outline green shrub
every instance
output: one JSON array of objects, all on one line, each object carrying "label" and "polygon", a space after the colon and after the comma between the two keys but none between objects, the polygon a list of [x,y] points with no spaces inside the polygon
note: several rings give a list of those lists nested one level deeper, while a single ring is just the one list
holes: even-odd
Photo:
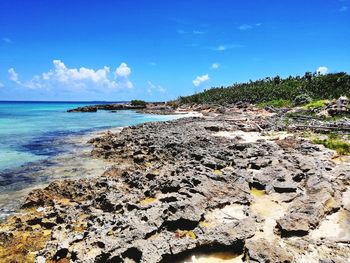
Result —
[{"label": "green shrub", "polygon": [[327,148],[334,150],[339,154],[342,155],[350,155],[350,144],[337,138],[333,139],[331,137],[333,136],[328,136],[330,137],[327,139],[321,139],[317,138],[313,140],[314,143],[323,145]]},{"label": "green shrub", "polygon": [[330,132],[328,136],[330,140],[331,139],[332,140],[339,139],[340,137],[337,133],[333,132]]},{"label": "green shrub", "polygon": [[280,99],[279,100],[275,100],[266,102],[262,102],[258,104],[258,106],[264,108],[268,106],[272,106],[278,108],[284,108],[291,107],[293,103],[291,102],[293,101]]},{"label": "green shrub", "polygon": [[173,101],[169,101],[165,104],[168,106],[173,107],[171,108],[175,109],[179,106],[179,102],[174,100]]},{"label": "green shrub", "polygon": [[141,106],[145,107],[147,104],[145,101],[141,100],[132,100],[130,104],[133,106]]},{"label": "green shrub", "polygon": [[311,110],[313,110],[317,108],[324,108],[325,106],[325,100],[316,100],[318,101],[313,101],[304,106],[304,109]]}]

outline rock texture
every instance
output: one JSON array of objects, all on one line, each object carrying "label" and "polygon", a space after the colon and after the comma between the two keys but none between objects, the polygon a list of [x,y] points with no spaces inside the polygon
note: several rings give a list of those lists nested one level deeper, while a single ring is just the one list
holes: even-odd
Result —
[{"label": "rock texture", "polygon": [[[109,160],[115,166],[103,174],[93,179],[54,182],[45,188],[33,191],[23,205],[22,215],[13,216],[0,229],[0,260],[10,259],[14,262],[30,261],[49,262],[185,262],[184,258],[204,252],[232,252],[243,262],[349,262],[350,248],[349,197],[350,167],[347,162],[336,163],[332,160],[334,153],[295,136],[276,132],[273,120],[256,111],[240,109],[223,114],[198,118],[186,118],[168,122],[151,123],[125,128],[119,133],[108,133],[90,141],[94,146],[93,155]],[[329,227],[337,227],[338,232],[329,237]]]}]

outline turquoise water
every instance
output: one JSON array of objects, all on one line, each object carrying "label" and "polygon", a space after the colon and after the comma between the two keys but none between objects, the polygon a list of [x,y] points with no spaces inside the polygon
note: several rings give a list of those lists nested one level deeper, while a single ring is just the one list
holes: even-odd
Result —
[{"label": "turquoise water", "polygon": [[66,113],[68,109],[96,103],[71,103],[5,102],[0,102],[0,185],[4,184],[1,180],[1,173],[5,171],[7,175],[11,169],[15,169],[33,162],[46,159],[56,155],[62,152],[63,147],[57,144],[57,140],[69,135],[80,134],[95,130],[139,124],[144,122],[166,120],[174,118],[170,116],[160,116],[139,114],[133,111],[120,111],[116,112],[100,111],[93,113]]},{"label": "turquoise water", "polygon": [[95,103],[76,103],[0,102],[0,221],[13,214],[18,210],[29,191],[38,187],[42,187],[55,180],[85,178],[94,177],[103,173],[111,165],[101,159],[93,158],[90,154],[92,146],[86,142],[93,137],[98,136],[98,132],[106,129],[134,125],[151,121],[161,121],[174,119],[178,116],[163,116],[139,114],[133,111],[120,111],[116,112],[100,111],[93,113],[68,113],[66,110]]}]

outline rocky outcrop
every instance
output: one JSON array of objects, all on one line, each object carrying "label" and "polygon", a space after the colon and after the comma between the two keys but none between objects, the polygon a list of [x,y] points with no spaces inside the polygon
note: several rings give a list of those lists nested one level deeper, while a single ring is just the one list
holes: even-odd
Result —
[{"label": "rocky outcrop", "polygon": [[342,96],[335,100],[335,99],[329,102],[327,102],[325,109],[328,113],[328,114],[332,116],[342,114],[349,114],[350,112],[349,100],[346,96]]},{"label": "rocky outcrop", "polygon": [[[340,218],[339,234],[329,239],[322,234],[323,226],[330,216],[342,211],[342,215],[350,212],[347,200],[349,186],[347,176],[350,171],[349,163],[336,164],[332,161],[333,153],[300,138],[274,132],[274,123],[254,112],[238,110],[234,115],[220,115],[202,118],[187,118],[167,122],[151,123],[125,128],[119,133],[108,133],[90,141],[94,146],[93,155],[107,160],[115,166],[94,179],[67,180],[53,183],[45,188],[32,191],[24,204],[23,215],[16,215],[0,228],[0,259],[10,258],[15,255],[22,260],[44,262],[190,262],[192,257],[220,257],[224,252],[242,262],[341,262],[347,262],[350,251],[349,240],[341,234],[350,230],[346,217]],[[20,250],[19,236],[24,236],[34,233],[39,245]]]},{"label": "rocky outcrop", "polygon": [[129,104],[99,104],[97,105],[92,105],[81,107],[80,107],[73,109],[67,110],[67,112],[96,112],[99,110],[106,110],[110,111],[121,110],[138,110],[143,109],[147,106],[143,105],[137,105],[137,106]]}]

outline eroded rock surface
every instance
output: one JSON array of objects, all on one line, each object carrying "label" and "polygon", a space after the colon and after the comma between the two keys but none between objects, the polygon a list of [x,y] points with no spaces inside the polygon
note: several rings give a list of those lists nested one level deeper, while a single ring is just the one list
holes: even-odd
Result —
[{"label": "eroded rock surface", "polygon": [[[26,261],[53,262],[186,262],[184,258],[202,252],[231,252],[238,256],[235,262],[349,262],[350,249],[349,196],[349,178],[350,166],[346,163],[337,164],[331,161],[334,153],[304,140],[288,134],[275,133],[271,121],[252,112],[237,111],[213,117],[191,118],[159,123],[149,123],[123,129],[120,133],[108,133],[90,141],[95,146],[92,154],[110,161],[115,166],[104,174],[93,179],[70,180],[55,182],[45,188],[33,191],[23,205],[22,215],[16,215],[0,228],[0,260],[12,259],[16,262]],[[34,247],[21,245],[19,237],[32,233],[38,245]],[[337,232],[329,236],[331,227],[337,227]]]}]

